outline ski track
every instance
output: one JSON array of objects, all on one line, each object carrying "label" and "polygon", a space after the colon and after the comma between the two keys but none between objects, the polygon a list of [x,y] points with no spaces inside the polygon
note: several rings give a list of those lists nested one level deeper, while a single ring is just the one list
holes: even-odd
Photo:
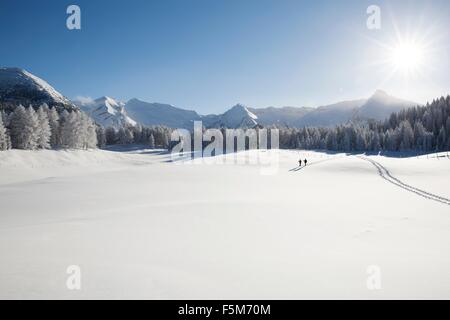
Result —
[{"label": "ski track", "polygon": [[409,185],[396,178],[390,173],[388,169],[375,160],[367,158],[368,157],[359,156],[357,157],[361,159],[369,162],[378,169],[378,174],[385,180],[401,188],[414,193],[418,195],[427,199],[432,200],[448,205],[450,205],[450,199],[436,195],[432,193],[425,191]]}]

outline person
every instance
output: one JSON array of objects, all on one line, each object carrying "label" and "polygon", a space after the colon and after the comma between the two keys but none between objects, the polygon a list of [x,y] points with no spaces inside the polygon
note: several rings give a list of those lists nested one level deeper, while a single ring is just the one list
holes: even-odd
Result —
[{"label": "person", "polygon": [[307,163],[307,159],[304,159],[305,167]]},{"label": "person", "polygon": [[300,158],[299,162],[299,166],[300,168],[302,164],[302,160]]}]

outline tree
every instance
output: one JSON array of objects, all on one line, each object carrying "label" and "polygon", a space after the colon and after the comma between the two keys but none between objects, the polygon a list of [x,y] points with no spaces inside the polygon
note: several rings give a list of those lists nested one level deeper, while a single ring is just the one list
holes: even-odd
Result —
[{"label": "tree", "polygon": [[133,141],[133,136],[132,132],[129,127],[125,127],[124,129],[123,127],[119,129],[118,134],[118,139],[120,144],[131,144]]},{"label": "tree", "polygon": [[151,148],[155,148],[155,140],[153,134],[150,134],[149,141],[149,147]]},{"label": "tree", "polygon": [[36,112],[38,125],[37,126],[36,134],[37,138],[37,147],[39,148],[46,149],[50,148],[51,129],[49,124],[49,120],[46,111],[44,111],[44,107],[40,107]]},{"label": "tree", "polygon": [[6,150],[10,148],[9,136],[3,122],[2,115],[0,112],[0,151]]},{"label": "tree", "polygon": [[414,133],[410,124],[408,120],[405,120],[400,123],[400,134],[401,138],[400,147],[401,150],[408,150],[412,149],[414,140]]},{"label": "tree", "polygon": [[98,143],[96,129],[95,124],[91,118],[87,115],[84,113],[80,113],[80,119],[82,128],[81,133],[82,131],[84,140],[83,142],[83,147],[86,149],[96,148]]},{"label": "tree", "polygon": [[115,129],[111,127],[107,127],[105,131],[106,144],[108,145],[112,145],[117,143],[117,137]]},{"label": "tree", "polygon": [[105,129],[101,126],[96,126],[97,144],[98,147],[101,148],[105,147],[106,143],[106,138]]},{"label": "tree", "polygon": [[446,135],[446,131],[443,125],[442,125],[439,131],[438,138],[437,146],[439,150],[445,150],[446,148],[446,141],[447,137]]},{"label": "tree", "polygon": [[48,111],[47,112],[47,113],[50,129],[51,130],[50,145],[54,147],[59,145],[61,144],[60,129],[60,118],[58,113],[55,108],[53,108],[49,109],[47,106],[48,109],[43,109]]},{"label": "tree", "polygon": [[31,106],[27,110],[21,105],[15,109],[11,117],[10,122],[10,132],[12,147],[19,149],[36,149],[37,145],[37,134],[38,120],[35,111]]},{"label": "tree", "polygon": [[79,130],[79,125],[78,121],[77,112],[68,112],[63,115],[63,122],[61,130],[61,142],[63,147],[70,148],[81,148],[82,146],[80,141]]}]

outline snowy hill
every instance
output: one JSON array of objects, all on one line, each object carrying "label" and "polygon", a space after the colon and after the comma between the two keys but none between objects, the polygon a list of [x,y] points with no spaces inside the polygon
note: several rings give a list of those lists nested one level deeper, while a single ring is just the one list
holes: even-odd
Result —
[{"label": "snowy hill", "polygon": [[38,77],[20,68],[6,68],[2,67],[0,70],[0,102],[7,106],[14,106],[20,104],[27,106],[31,104],[34,105],[39,105],[46,102],[49,106],[56,106],[59,108],[65,108],[71,110],[77,107],[45,81]]},{"label": "snowy hill", "polygon": [[87,102],[79,101],[74,101],[76,105],[78,105],[80,109],[89,114],[96,122],[104,127],[112,127],[118,129],[124,126],[129,125],[136,126],[136,122],[128,116],[124,108],[124,102],[119,102],[109,97],[105,96],[95,100]]},{"label": "snowy hill", "polygon": [[[86,151],[35,151],[11,150],[0,153],[0,226],[0,257],[0,299],[250,299],[405,299],[450,299],[450,223],[449,206],[435,200],[437,196],[449,198],[450,160],[422,157],[398,158],[375,156],[362,157],[297,150],[256,150],[218,156],[216,162],[205,162],[201,159],[172,163],[170,155],[147,149],[124,152],[98,150]],[[74,264],[81,267],[82,290],[68,290],[66,268]],[[368,290],[367,282],[371,275],[369,266],[380,267],[382,290]],[[276,173],[269,175],[260,174],[271,156],[277,156]],[[300,157],[308,159],[308,167],[295,168]],[[258,165],[248,162],[253,153],[262,158]]]}]

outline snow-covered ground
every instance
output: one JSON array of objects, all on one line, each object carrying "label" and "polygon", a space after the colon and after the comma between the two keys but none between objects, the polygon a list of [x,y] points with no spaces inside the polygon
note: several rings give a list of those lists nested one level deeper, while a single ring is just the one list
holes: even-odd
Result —
[{"label": "snow-covered ground", "polygon": [[[210,164],[187,161],[170,162],[170,156],[157,150],[111,151],[14,151],[0,152],[0,298],[66,298],[235,299],[370,298],[450,298],[450,204],[450,159],[396,158],[290,151],[255,151],[239,153],[239,159],[254,153],[264,156],[278,154],[279,168],[273,175],[262,174],[260,166],[255,164]],[[81,269],[81,290],[67,290],[68,265],[78,265]],[[368,266],[379,266],[381,290],[369,290],[367,286]],[[307,168],[295,169],[299,156],[309,159]]]}]

